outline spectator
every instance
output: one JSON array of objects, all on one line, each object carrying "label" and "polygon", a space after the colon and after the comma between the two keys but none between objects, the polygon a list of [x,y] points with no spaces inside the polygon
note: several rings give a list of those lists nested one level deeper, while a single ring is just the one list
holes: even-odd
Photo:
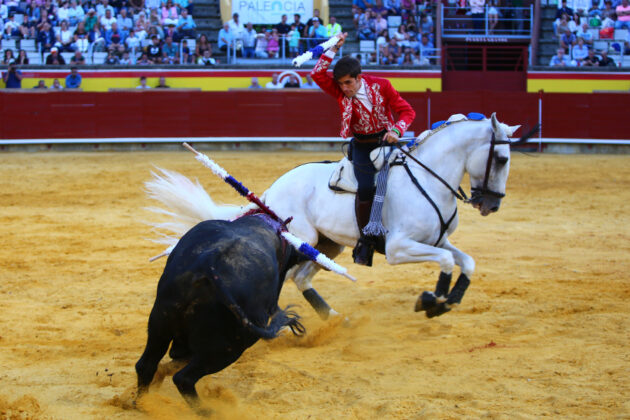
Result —
[{"label": "spectator", "polygon": [[64,2],[60,2],[60,7],[58,7],[56,11],[57,21],[59,22],[68,21],[69,17],[69,3],[66,1],[62,1]]},{"label": "spectator", "polygon": [[2,73],[2,79],[5,84],[5,88],[10,89],[17,89],[21,88],[22,75],[20,70],[18,70],[14,62],[11,62],[8,66],[7,70]]},{"label": "spectator", "polygon": [[117,22],[113,22],[110,30],[106,31],[105,42],[106,46],[109,51],[112,51],[119,56],[124,52],[125,48],[124,46],[125,34],[121,32],[118,28]]},{"label": "spectator", "polygon": [[260,85],[257,77],[252,77],[250,86],[247,88],[252,89],[259,89],[263,87]]},{"label": "spectator", "polygon": [[71,48],[76,51],[87,52],[89,45],[89,41],[88,39],[89,35],[87,30],[86,30],[84,22],[79,22],[75,31],[73,35],[73,43],[71,44]]},{"label": "spectator", "polygon": [[174,3],[179,6],[180,10],[186,9],[189,15],[193,16],[194,14],[194,7],[193,0],[174,0]]},{"label": "spectator", "polygon": [[277,30],[276,28],[272,29],[271,35],[267,40],[267,48],[266,52],[267,52],[269,58],[275,58],[278,56],[279,48],[279,36]]},{"label": "spectator", "polygon": [[179,53],[177,45],[173,43],[172,37],[167,37],[162,48],[163,52],[163,62],[166,64],[175,64],[179,63]]},{"label": "spectator", "polygon": [[64,58],[58,52],[58,48],[53,46],[50,50],[50,54],[46,57],[45,64],[48,65],[64,65],[66,64]]},{"label": "spectator", "polygon": [[71,73],[66,77],[65,81],[65,85],[66,89],[77,89],[81,87],[82,78],[80,74],[78,73],[78,69],[76,66],[72,66],[71,69]]},{"label": "spectator", "polygon": [[268,42],[271,36],[270,32],[265,31],[258,34],[257,39],[255,50],[255,56],[258,58],[269,58],[267,51]]},{"label": "spectator", "polygon": [[70,26],[77,26],[79,22],[82,22],[85,18],[85,13],[83,8],[79,5],[78,5],[76,0],[71,0],[69,9],[68,10],[68,19]]},{"label": "spectator", "polygon": [[106,31],[111,29],[113,23],[117,21],[115,17],[114,18],[112,12],[110,9],[106,9],[105,12],[104,16],[101,17],[99,21],[102,28]]},{"label": "spectator", "polygon": [[133,20],[129,17],[127,13],[128,13],[126,8],[122,8],[120,11],[119,15],[117,17],[117,23],[120,30],[129,33],[132,29],[133,31],[134,25]]},{"label": "spectator", "polygon": [[374,0],[353,0],[352,5],[356,6],[362,10],[366,10],[369,8],[373,7],[375,4]]},{"label": "spectator", "polygon": [[211,51],[207,49],[203,51],[203,55],[198,59],[197,64],[202,65],[208,66],[212,66],[216,65],[216,60],[212,57],[211,56]]},{"label": "spectator", "polygon": [[160,78],[159,76],[158,85],[155,87],[161,89],[167,89],[171,87],[167,85],[165,79],[165,77],[161,76]]},{"label": "spectator", "polygon": [[238,40],[242,42],[245,29],[243,23],[239,19],[239,14],[234,12],[232,19],[226,23],[229,25],[229,32],[231,33],[234,40]]},{"label": "spectator", "polygon": [[500,0],[490,0],[488,4],[489,4],[488,13],[488,28],[489,34],[493,34],[498,24],[499,16],[500,14],[498,9]]},{"label": "spectator", "polygon": [[600,18],[602,13],[601,8],[601,4],[600,6],[599,0],[592,0],[591,5],[591,6],[587,11],[587,16],[590,18],[596,17]]},{"label": "spectator", "polygon": [[359,25],[359,21],[361,17],[364,13],[358,6],[354,5],[353,4],[352,9],[353,23],[356,30],[358,30]]},{"label": "spectator", "polygon": [[47,89],[47,87],[44,80],[39,80],[38,83],[33,89]]},{"label": "spectator", "polygon": [[360,40],[374,40],[377,32],[375,32],[374,27],[374,21],[371,16],[372,16],[371,9],[368,8],[359,18],[358,25],[358,35]]},{"label": "spectator", "polygon": [[288,34],[290,30],[290,26],[288,25],[287,20],[288,19],[286,14],[281,15],[281,22],[275,25],[275,30],[276,28],[279,35],[284,35]]},{"label": "spectator", "polygon": [[572,17],[574,14],[574,10],[567,6],[567,0],[562,0],[562,6],[557,10],[556,15],[556,19],[560,18],[563,14],[567,14],[567,15]]},{"label": "spectator", "polygon": [[571,53],[572,57],[576,61],[578,65],[582,65],[582,61],[588,56],[589,48],[585,44],[583,38],[578,38],[577,43],[572,49]]},{"label": "spectator", "polygon": [[124,42],[127,48],[127,50],[131,52],[132,54],[141,49],[141,42],[140,38],[136,35],[135,29],[131,29],[128,36],[126,38]]},{"label": "spectator", "polygon": [[218,46],[220,50],[226,52],[228,48],[228,46],[232,47],[234,39],[229,27],[229,23],[225,23],[221,29],[218,34]]},{"label": "spectator", "polygon": [[576,34],[577,38],[582,38],[584,42],[588,47],[592,46],[593,41],[593,37],[592,33],[589,32],[589,27],[587,22],[584,22],[579,28]]},{"label": "spectator", "polygon": [[387,58],[386,63],[391,65],[393,64],[397,64],[399,58],[401,57],[402,53],[400,46],[395,38],[391,38],[389,42],[386,46],[384,50],[384,56]]},{"label": "spectator", "polygon": [[98,19],[95,13],[95,9],[91,7],[88,11],[87,16],[85,19],[85,29],[89,32],[91,31]]},{"label": "spectator", "polygon": [[175,43],[177,43],[181,40],[182,36],[178,33],[176,29],[176,25],[175,25],[171,23],[167,27],[163,32],[164,38],[165,40],[167,37],[171,37]]},{"label": "spectator", "polygon": [[419,46],[419,50],[421,59],[427,59],[431,64],[436,60],[431,57],[435,57],[435,48],[433,43],[429,39],[428,34],[422,34]]},{"label": "spectator", "polygon": [[601,19],[602,21],[608,18],[612,19],[616,15],[616,11],[612,6],[612,1],[610,0],[605,0],[604,7],[604,8],[601,13]]},{"label": "spectator", "polygon": [[387,30],[388,28],[387,20],[381,15],[376,13],[373,25],[373,29],[374,33],[378,34],[379,33],[383,30]]},{"label": "spectator", "polygon": [[320,13],[319,9],[314,9],[313,12],[313,17],[308,20],[305,26],[303,34],[303,37],[307,38],[309,35],[312,26],[314,21],[318,21],[321,23]]},{"label": "spectator", "polygon": [[340,24],[336,22],[336,17],[332,16],[331,15],[329,25],[326,25],[327,37],[329,38],[333,36],[335,36],[342,33],[342,28]]},{"label": "spectator", "polygon": [[137,86],[136,89],[150,89],[150,86],[147,85],[147,81],[146,76],[141,76],[140,79],[140,85]]},{"label": "spectator", "polygon": [[577,40],[576,36],[571,31],[567,29],[560,39],[560,46],[565,49],[565,52],[569,52],[570,48],[574,46],[576,44]]},{"label": "spectator", "polygon": [[196,35],[195,31],[196,25],[194,21],[192,16],[188,15],[187,9],[183,9],[179,18],[177,26],[177,31],[181,37],[192,38],[194,39]]},{"label": "spectator", "polygon": [[85,65],[86,63],[85,57],[83,56],[81,51],[77,50],[71,58],[70,60],[70,64],[74,67],[75,66],[81,65]]},{"label": "spectator", "polygon": [[390,37],[389,36],[388,30],[384,30],[379,33],[379,34],[376,40],[376,46],[382,53],[382,50],[386,47],[389,42]]},{"label": "spectator", "polygon": [[39,45],[42,52],[50,51],[54,44],[56,40],[56,36],[49,23],[45,22],[42,29],[39,33],[37,39],[37,44]]},{"label": "spectator", "polygon": [[112,66],[121,64],[120,63],[120,61],[116,54],[115,54],[113,50],[109,50],[105,59],[103,64]]},{"label": "spectator", "polygon": [[306,76],[306,82],[304,83],[302,83],[301,88],[304,89],[319,89],[319,87],[312,79],[310,73],[307,73]]},{"label": "spectator", "polygon": [[294,20],[293,24],[295,24],[297,29],[299,31],[301,38],[304,33],[306,26],[305,24],[301,22],[301,18],[300,14],[296,14],[298,13],[294,14]]},{"label": "spectator", "polygon": [[106,11],[109,10],[112,16],[114,16],[116,12],[112,5],[110,5],[108,0],[100,0],[100,2],[97,2],[96,7],[95,5],[96,10],[96,14],[100,21],[100,18],[106,15]]},{"label": "spectator", "polygon": [[415,1],[413,0],[401,0],[401,12],[402,22],[406,22],[415,18]]},{"label": "spectator", "polygon": [[[165,39],[164,35],[164,31],[161,18],[157,10],[151,10],[149,16],[148,20],[149,30],[149,34],[158,34],[160,39],[161,40]],[[166,26],[169,24],[173,24],[173,22],[169,22]]]},{"label": "spectator", "polygon": [[406,25],[402,24],[398,27],[398,28],[394,35],[399,45],[404,48],[409,46],[409,35],[406,30]]},{"label": "spectator", "polygon": [[13,38],[20,38],[21,34],[19,28],[20,25],[16,22],[15,23],[15,18],[13,14],[10,14],[8,19],[5,23],[4,32],[6,38],[12,37]]},{"label": "spectator", "polygon": [[161,12],[159,17],[161,25],[166,26],[170,24],[177,24],[179,19],[179,15],[178,14],[177,9],[171,0],[167,0],[161,9]]},{"label": "spectator", "polygon": [[250,21],[249,23],[247,23],[245,31],[243,33],[243,57],[248,58],[255,58],[255,48],[257,36],[255,29],[253,29],[253,25]]},{"label": "spectator", "polygon": [[195,49],[195,58],[198,59],[202,57],[204,53],[205,50],[210,50],[208,51],[212,52],[212,48],[210,42],[209,44],[208,39],[205,34],[201,34],[196,44]]},{"label": "spectator", "polygon": [[4,65],[9,65],[10,63],[15,61],[15,56],[14,58],[13,50],[9,49],[4,50],[4,54],[3,59],[1,64]]},{"label": "spectator", "polygon": [[278,79],[279,76],[277,72],[272,74],[272,79],[271,81],[267,83],[265,87],[268,89],[279,89],[283,88],[283,85]]},{"label": "spectator", "polygon": [[193,56],[189,47],[188,48],[188,43],[186,39],[185,39],[181,41],[181,58],[180,62],[183,64],[192,64],[193,62]]},{"label": "spectator", "polygon": [[581,66],[598,67],[599,65],[599,59],[595,54],[595,50],[591,48],[592,49],[589,49],[587,57],[581,62]]},{"label": "spectator", "polygon": [[127,66],[132,64],[132,61],[130,57],[129,52],[125,51],[125,53],[124,51],[122,57],[119,61],[120,66],[121,65],[125,65]]},{"label": "spectator", "polygon": [[616,67],[616,63],[615,62],[612,58],[608,57],[608,51],[604,49],[600,52],[601,58],[599,62],[599,67]]},{"label": "spectator", "polygon": [[63,88],[60,83],[58,79],[54,79],[53,84],[52,84],[50,89],[53,90],[63,90]]},{"label": "spectator", "polygon": [[382,15],[382,17],[386,19],[387,17],[387,8],[383,5],[383,1],[381,0],[375,0],[374,4],[372,7],[372,11],[377,15]]},{"label": "spectator", "polygon": [[284,88],[300,88],[300,82],[295,75],[291,74],[288,77],[288,79],[283,85]]},{"label": "spectator", "polygon": [[160,40],[155,34],[151,38],[152,43],[145,48],[145,51],[147,54],[148,59],[151,64],[157,64],[161,63],[162,57],[162,49],[160,45]]},{"label": "spectator", "polygon": [[299,54],[300,31],[299,31],[294,22],[291,26],[291,30],[289,31],[288,35],[289,43],[288,41],[290,57],[296,58]]},{"label": "spectator", "polygon": [[60,52],[72,52],[73,34],[69,27],[67,20],[61,21],[61,26],[58,33],[56,37],[56,45],[60,50]]},{"label": "spectator", "polygon": [[153,63],[150,61],[146,52],[142,52],[141,57],[137,60],[136,64],[139,65],[149,65]]},{"label": "spectator", "polygon": [[28,65],[29,63],[29,59],[27,54],[25,50],[21,49],[20,49],[16,60],[16,64],[19,65]]},{"label": "spectator", "polygon": [[309,42],[308,44],[310,49],[321,43],[327,41],[327,32],[326,28],[322,25],[319,20],[314,20],[309,33]]},{"label": "spectator", "polygon": [[626,29],[630,30],[630,6],[627,0],[622,0],[620,6],[619,4],[616,8],[617,21],[615,25],[615,29]]},{"label": "spectator", "polygon": [[145,0],[145,5],[146,9],[151,10],[156,10],[160,9],[161,5],[161,0]]},{"label": "spectator", "polygon": [[433,39],[432,35],[434,30],[433,23],[433,22],[430,16],[426,14],[422,14],[420,18],[420,28],[419,30],[421,33],[428,34],[430,40],[434,40]]},{"label": "spectator", "polygon": [[387,14],[391,16],[400,16],[401,14],[401,0],[385,0],[383,4],[383,5],[387,10]]},{"label": "spectator", "polygon": [[558,19],[554,23],[554,28],[555,32],[559,40],[563,34],[568,30],[572,32],[577,29],[575,26],[574,21],[570,19],[569,15],[565,13]]},{"label": "spectator", "polygon": [[549,66],[554,67],[567,67],[571,66],[571,64],[569,58],[565,53],[565,52],[564,48],[558,48],[557,51],[557,55],[555,55],[551,58]]},{"label": "spectator", "polygon": [[19,25],[18,29],[20,33],[22,38],[27,39],[34,39],[36,35],[35,27],[37,23],[33,20],[29,19],[29,15],[23,15],[22,19],[23,19],[22,23]]}]

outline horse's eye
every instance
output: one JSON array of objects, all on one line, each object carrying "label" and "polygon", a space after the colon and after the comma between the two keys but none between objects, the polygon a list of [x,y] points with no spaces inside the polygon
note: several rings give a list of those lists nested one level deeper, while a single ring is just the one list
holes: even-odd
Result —
[{"label": "horse's eye", "polygon": [[504,156],[497,156],[499,155],[495,156],[496,163],[499,165],[505,165],[508,161],[508,157]]}]

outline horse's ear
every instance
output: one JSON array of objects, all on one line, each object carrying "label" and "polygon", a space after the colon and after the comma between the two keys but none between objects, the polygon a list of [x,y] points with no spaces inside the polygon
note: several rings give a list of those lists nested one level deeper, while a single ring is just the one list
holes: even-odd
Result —
[{"label": "horse's ear", "polygon": [[499,131],[499,123],[496,117],[496,112],[493,112],[491,116],[491,122],[493,131],[496,133]]},{"label": "horse's ear", "polygon": [[518,125],[514,126],[508,126],[509,133],[505,133],[509,136],[512,136],[521,126],[522,125]]}]

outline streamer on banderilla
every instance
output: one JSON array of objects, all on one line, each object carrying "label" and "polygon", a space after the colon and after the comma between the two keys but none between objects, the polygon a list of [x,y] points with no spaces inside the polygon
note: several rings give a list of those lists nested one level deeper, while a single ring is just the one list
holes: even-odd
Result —
[{"label": "streamer on banderilla", "polygon": [[[286,223],[274,212],[259,199],[254,193],[250,191],[241,183],[232,176],[224,169],[206,155],[197,151],[191,146],[184,141],[183,146],[195,154],[196,159],[231,186],[241,195],[257,205],[262,211],[270,216],[275,220],[282,223]],[[307,243],[301,240],[286,230],[281,233],[282,237],[300,252],[316,263],[327,269],[343,276],[353,281],[357,280],[348,273],[346,268],[339,265]]]},{"label": "streamer on banderilla", "polygon": [[303,64],[311,59],[320,55],[338,43],[341,38],[337,35],[332,37],[326,41],[318,45],[293,59],[292,63],[294,67],[299,67]]}]

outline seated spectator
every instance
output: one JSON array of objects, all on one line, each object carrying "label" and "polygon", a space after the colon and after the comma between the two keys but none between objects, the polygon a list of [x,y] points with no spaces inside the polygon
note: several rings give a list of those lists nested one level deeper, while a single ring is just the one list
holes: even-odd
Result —
[{"label": "seated spectator", "polygon": [[74,40],[73,33],[70,29],[67,20],[63,20],[56,36],[56,41],[55,45],[59,48],[61,52],[72,52],[72,48],[71,46]]},{"label": "seated spectator", "polygon": [[133,21],[128,15],[127,9],[123,7],[120,11],[119,15],[117,17],[117,23],[120,30],[129,33],[133,28],[134,30],[134,25]]},{"label": "seated spectator", "polygon": [[427,59],[432,65],[436,60],[433,58],[436,54],[435,48],[433,42],[429,40],[428,34],[422,34],[421,37],[419,46],[420,58],[423,59]]},{"label": "seated spectator", "polygon": [[51,26],[48,22],[44,22],[43,28],[39,33],[37,37],[37,42],[42,52],[46,52],[51,50],[54,45],[56,41],[56,36]]},{"label": "seated spectator", "polygon": [[279,36],[276,28],[271,30],[271,34],[267,40],[267,49],[266,51],[269,58],[277,58],[279,51]]},{"label": "seated spectator", "polygon": [[158,85],[156,85],[156,88],[159,89],[166,89],[170,88],[170,86],[166,84],[165,77],[161,76],[160,76],[158,80]]},{"label": "seated spectator", "polygon": [[147,81],[146,76],[141,76],[140,79],[140,84],[135,88],[138,89],[150,89],[150,86],[147,85]]},{"label": "seated spectator", "polygon": [[577,44],[572,48],[571,55],[572,53],[572,58],[576,61],[579,66],[581,63],[588,55],[589,49],[585,44],[583,38],[577,38]]},{"label": "seated spectator", "polygon": [[235,41],[237,40],[242,42],[243,37],[245,30],[243,23],[239,19],[239,14],[234,12],[232,19],[227,22],[231,34]]},{"label": "seated spectator", "polygon": [[598,0],[592,0],[591,2],[591,6],[587,11],[587,15],[589,18],[596,17],[600,17],[602,13],[602,11],[600,7],[600,1]]},{"label": "seated spectator", "polygon": [[133,53],[141,49],[141,42],[140,38],[136,35],[136,33],[134,29],[132,29],[129,33],[124,42],[127,50]]},{"label": "seated spectator", "polygon": [[70,63],[72,66],[85,65],[86,63],[85,57],[83,55],[81,51],[77,50],[71,58]]},{"label": "seated spectator", "polygon": [[376,33],[374,29],[374,19],[372,19],[372,14],[371,9],[368,9],[360,16],[358,24],[358,35],[360,40],[374,40],[376,36]]},{"label": "seated spectator", "polygon": [[416,11],[415,2],[414,0],[401,0],[401,13],[402,21],[406,23],[410,20],[414,20],[416,15]]},{"label": "seated spectator", "polygon": [[66,64],[64,59],[62,55],[60,55],[57,47],[52,47],[50,50],[50,54],[46,57],[45,64],[48,65],[64,65]]},{"label": "seated spectator", "polygon": [[129,54],[129,52],[125,51],[119,61],[119,64],[128,66],[132,64],[133,64],[131,58]]},{"label": "seated spectator", "polygon": [[137,14],[137,18],[134,25],[135,31],[138,36],[141,40],[144,40],[148,34],[150,26],[148,20],[146,20],[145,15],[144,13]]},{"label": "seated spectator", "polygon": [[196,25],[192,17],[188,13],[187,9],[183,9],[179,18],[176,31],[183,37],[192,38],[196,37],[195,31]]},{"label": "seated spectator", "polygon": [[560,46],[565,49],[565,52],[569,52],[570,48],[576,44],[577,40],[576,36],[571,31],[567,29],[560,39]]},{"label": "seated spectator", "polygon": [[569,16],[574,16],[574,10],[567,6],[567,0],[562,0],[562,5],[556,12],[556,19],[560,18],[563,14],[567,14]]},{"label": "seated spectator", "polygon": [[258,58],[268,58],[267,48],[269,39],[271,38],[271,33],[266,31],[258,34],[257,39],[255,50],[255,56]]},{"label": "seated spectator", "polygon": [[88,9],[87,17],[85,19],[85,29],[89,32],[91,31],[94,25],[98,20],[94,8],[89,8],[91,9]]},{"label": "seated spectator", "polygon": [[557,19],[554,23],[554,30],[556,35],[559,39],[568,30],[572,32],[574,31],[574,21],[570,20],[569,15],[565,13],[561,15],[561,17]]},{"label": "seated spectator", "polygon": [[151,64],[157,64],[161,63],[162,59],[162,50],[159,39],[155,34],[151,38],[152,43],[145,48],[145,51],[147,54],[148,59]]},{"label": "seated spectator", "polygon": [[380,15],[384,18],[386,19],[388,14],[388,10],[387,9],[384,5],[382,0],[375,0],[374,4],[372,7],[372,11],[377,15],[381,14]]},{"label": "seated spectator", "polygon": [[488,30],[491,35],[496,28],[498,24],[500,13],[498,8],[500,0],[490,0],[488,3],[489,7],[487,17],[488,15]]},{"label": "seated spectator", "polygon": [[116,18],[114,17],[112,12],[110,9],[106,9],[105,12],[104,16],[102,16],[99,20],[99,22],[102,28],[107,31],[111,29],[112,24],[117,22]]},{"label": "seated spectator", "polygon": [[288,34],[289,43],[288,43],[290,56],[293,58],[297,57],[300,53],[299,45],[300,41],[300,32],[297,28],[295,23],[293,23]]},{"label": "seated spectator", "polygon": [[66,77],[65,81],[65,85],[66,89],[76,89],[80,88],[82,80],[82,76],[78,73],[78,69],[76,66],[72,66],[71,69],[71,73]]},{"label": "seated spectator", "polygon": [[171,0],[167,0],[163,7],[161,9],[160,17],[160,21],[161,25],[166,26],[170,24],[170,23],[177,24],[179,20],[179,16],[177,10],[177,9]]},{"label": "seated spectator", "polygon": [[287,79],[283,84],[283,88],[300,88],[300,82],[295,75],[291,74],[290,74]]},{"label": "seated spectator", "polygon": [[571,63],[568,56],[564,54],[566,53],[565,52],[564,48],[558,48],[557,50],[557,54],[552,57],[550,61],[549,66],[554,67],[567,67],[571,66]]},{"label": "seated spectator", "polygon": [[253,28],[253,24],[250,22],[247,24],[242,38],[243,42],[243,57],[248,58],[255,58],[255,48],[256,44],[257,36],[256,30]]},{"label": "seated spectator", "polygon": [[0,64],[4,65],[8,65],[11,63],[15,61],[15,56],[14,58],[13,50],[9,49],[6,49],[4,52],[4,56],[2,61]]},{"label": "seated spectator", "polygon": [[306,78],[306,82],[302,83],[301,86],[302,89],[319,89],[319,87],[312,79],[310,73],[307,73],[305,77]]},{"label": "seated spectator", "polygon": [[59,22],[68,21],[69,17],[69,2],[67,1],[61,1],[63,2],[59,2],[59,6],[56,10],[57,21]]},{"label": "seated spectator", "polygon": [[612,2],[611,0],[605,0],[604,4],[604,8],[601,12],[601,19],[602,21],[606,19],[606,18],[610,18],[611,19],[616,16],[616,11],[613,7]]},{"label": "seated spectator", "polygon": [[376,1],[372,0],[352,0],[352,5],[356,6],[362,10],[365,10],[374,6]]},{"label": "seated spectator", "polygon": [[76,0],[71,0],[70,5],[68,9],[68,19],[70,26],[74,27],[77,26],[79,22],[82,22],[85,18],[85,13],[83,8],[78,4]]},{"label": "seated spectator", "polygon": [[178,46],[174,43],[172,37],[167,37],[164,44],[162,47],[163,53],[163,63],[168,64],[179,64],[179,53]]},{"label": "seated spectator", "polygon": [[197,59],[203,56],[205,50],[209,50],[211,54],[212,53],[212,49],[211,45],[208,40],[207,36],[205,34],[201,34],[196,44],[195,49],[195,58]]},{"label": "seated spectator", "polygon": [[313,17],[311,18],[306,22],[303,34],[302,34],[304,38],[308,38],[312,26],[314,21],[317,20],[321,23],[322,23],[320,16],[320,12],[319,9],[314,9],[313,12]]},{"label": "seated spectator", "polygon": [[310,49],[321,43],[327,41],[327,29],[322,25],[320,20],[314,20],[309,33],[309,41],[308,43]]},{"label": "seated spectator", "polygon": [[154,26],[150,26],[149,30],[143,42],[144,46],[147,46],[151,44],[151,40],[153,36],[156,36],[160,42],[161,44],[163,40],[162,34],[159,33],[158,27]]},{"label": "seated spectator", "polygon": [[106,31],[105,42],[106,47],[108,51],[113,51],[116,55],[120,56],[125,49],[124,43],[125,39],[125,34],[119,30],[117,22],[113,22],[110,30]]},{"label": "seated spectator", "polygon": [[217,40],[218,48],[222,51],[226,52],[229,45],[232,49],[234,39],[229,27],[228,23],[225,23],[220,31],[219,31]]},{"label": "seated spectator", "polygon": [[203,51],[203,55],[197,59],[197,64],[207,66],[212,66],[216,65],[216,60],[212,57],[211,56],[211,51],[207,49]]},{"label": "seated spectator", "polygon": [[593,49],[589,49],[587,57],[582,60],[581,65],[581,66],[585,66],[598,67],[599,65],[599,59],[600,58],[595,55],[595,50]]},{"label": "seated spectator", "polygon": [[398,28],[394,35],[399,45],[404,48],[409,46],[409,39],[410,39],[409,35],[406,30],[406,25],[402,24],[398,27]]},{"label": "seated spectator", "polygon": [[35,26],[36,28],[36,21],[29,19],[29,15],[23,15],[23,19],[21,23],[18,28],[22,38],[25,39],[34,39],[36,35]]},{"label": "seated spectator", "polygon": [[165,40],[167,37],[171,37],[175,43],[178,43],[182,38],[176,29],[176,25],[172,24],[169,24],[165,30],[163,30],[163,35]]},{"label": "seated spectator", "polygon": [[252,89],[259,89],[263,87],[260,85],[257,77],[252,77],[250,86],[247,88]]},{"label": "seated spectator", "polygon": [[53,83],[50,88],[52,90],[63,90],[63,88],[60,83],[58,79],[54,79]]},{"label": "seated spectator", "polygon": [[73,50],[82,52],[84,53],[88,51],[89,45],[89,39],[88,41],[89,34],[85,27],[84,22],[79,22],[75,31],[73,35],[73,42],[71,46]]},{"label": "seated spectator", "polygon": [[96,22],[92,29],[88,34],[88,40],[93,46],[95,51],[105,51],[105,33],[102,29],[99,22]]},{"label": "seated spectator", "polygon": [[5,23],[4,32],[4,38],[21,38],[21,33],[19,27],[20,26],[15,20],[15,16],[12,14],[10,14],[8,19]]},{"label": "seated spectator", "polygon": [[397,64],[400,57],[401,57],[402,53],[401,47],[399,46],[397,41],[395,38],[391,38],[389,42],[384,49],[383,54],[386,59],[384,63],[390,65]]},{"label": "seated spectator", "polygon": [[38,83],[33,89],[47,89],[47,87],[44,80],[39,80]]},{"label": "seated spectator", "polygon": [[116,65],[120,64],[120,61],[118,57],[113,50],[108,50],[107,55],[104,60],[103,64],[108,65]]},{"label": "seated spectator", "polygon": [[181,43],[182,48],[181,49],[182,53],[181,62],[183,64],[193,64],[193,54],[191,54],[191,51],[188,45],[188,43],[186,39],[185,39],[181,41]]},{"label": "seated spectator", "polygon": [[434,27],[433,22],[430,16],[426,14],[422,14],[420,20],[419,32],[426,34],[428,34],[430,40],[433,41],[433,37],[432,35],[434,31]]},{"label": "seated spectator", "polygon": [[20,49],[16,60],[16,64],[19,65],[28,65],[29,63],[29,59],[27,54],[25,50],[21,49]]},{"label": "seated spectator", "polygon": [[283,88],[283,84],[279,81],[279,74],[277,73],[273,73],[272,76],[272,80],[267,83],[265,87],[265,88],[270,89],[279,89]]},{"label": "seated spectator", "polygon": [[630,6],[627,0],[622,0],[620,5],[617,6],[615,10],[617,17],[617,21],[615,25],[615,29],[626,29],[630,30]]},{"label": "seated spectator", "polygon": [[485,26],[485,0],[469,0],[470,10],[473,28],[473,33],[480,33],[484,32]]},{"label": "seated spectator", "polygon": [[386,0],[383,2],[383,6],[387,9],[387,15],[390,16],[400,16],[401,14],[401,0]]},{"label": "seated spectator", "polygon": [[136,64],[139,65],[149,65],[153,63],[150,61],[146,52],[142,52],[141,56],[140,57],[137,61]]},{"label": "seated spectator", "polygon": [[584,22],[579,28],[576,34],[577,38],[582,38],[585,44],[590,47],[592,45],[593,41],[593,37],[592,33],[589,32],[589,27],[587,22]]},{"label": "seated spectator", "polygon": [[383,16],[379,14],[375,14],[375,18],[373,24],[373,29],[374,33],[379,34],[382,30],[386,30],[388,27],[387,21]]},{"label": "seated spectator", "polygon": [[416,55],[414,53],[410,48],[406,48],[401,59],[399,64],[403,66],[416,66],[421,65],[421,63],[420,58]]},{"label": "seated spectator", "polygon": [[101,0],[96,3],[95,10],[96,8],[96,14],[100,21],[100,18],[106,15],[106,11],[108,10],[111,12],[112,16],[115,16],[116,12],[112,5],[109,4],[109,0]]},{"label": "seated spectator", "polygon": [[180,11],[184,9],[186,9],[189,15],[193,16],[194,14],[194,7],[193,0],[174,0],[174,3],[178,6]]},{"label": "seated spectator", "polygon": [[[160,40],[165,39],[164,35],[164,31],[160,17],[157,10],[151,10],[149,14],[148,23],[149,27],[149,31],[148,31],[150,35],[155,33],[159,35]],[[156,32],[152,32],[153,29]]]},{"label": "seated spectator", "polygon": [[333,36],[335,36],[342,33],[342,26],[338,23],[337,22],[335,17],[331,15],[330,20],[330,24],[326,25],[327,37],[329,38]]},{"label": "seated spectator", "polygon": [[353,4],[352,9],[353,23],[356,30],[358,30],[359,22],[360,19],[364,12],[358,6],[354,5]]},{"label": "seated spectator", "polygon": [[600,52],[601,58],[599,62],[599,67],[615,67],[617,66],[615,62],[612,58],[608,57],[608,51],[604,49]]},{"label": "seated spectator", "polygon": [[161,0],[145,0],[144,5],[145,8],[150,11],[153,10],[157,10],[161,8]]}]

